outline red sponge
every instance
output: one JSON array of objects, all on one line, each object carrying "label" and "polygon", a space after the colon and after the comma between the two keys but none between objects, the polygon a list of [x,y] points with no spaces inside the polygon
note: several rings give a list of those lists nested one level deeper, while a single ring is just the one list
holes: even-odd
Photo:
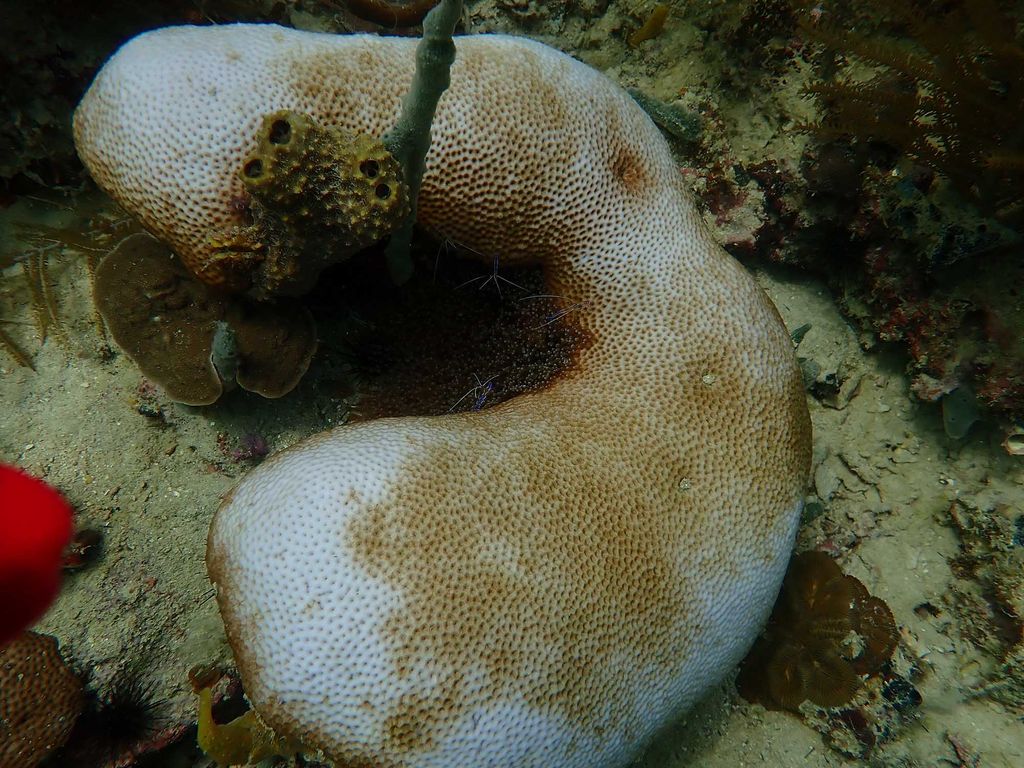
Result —
[{"label": "red sponge", "polygon": [[16,468],[0,464],[0,607],[0,646],[14,638],[43,615],[59,591],[62,565],[62,554],[73,532],[72,509],[62,495],[50,486]]}]

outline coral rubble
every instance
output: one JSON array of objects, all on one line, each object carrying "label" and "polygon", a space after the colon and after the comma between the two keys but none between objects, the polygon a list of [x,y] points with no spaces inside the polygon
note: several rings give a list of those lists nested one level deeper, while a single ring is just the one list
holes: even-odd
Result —
[{"label": "coral rubble", "polygon": [[987,658],[987,667],[984,671],[985,679],[976,692],[1024,712],[1024,578],[1024,514],[1019,507],[1005,500],[991,502],[960,498],[952,504],[949,511],[950,521],[960,537],[961,553],[951,564],[958,579],[952,585],[948,598],[951,609],[960,616],[960,628],[964,638],[981,650]]}]

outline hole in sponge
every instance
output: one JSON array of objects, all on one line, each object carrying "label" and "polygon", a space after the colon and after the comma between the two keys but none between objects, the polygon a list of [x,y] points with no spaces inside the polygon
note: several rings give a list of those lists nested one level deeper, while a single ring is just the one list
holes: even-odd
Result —
[{"label": "hole in sponge", "polygon": [[268,134],[268,139],[271,144],[280,145],[286,144],[290,141],[291,133],[291,127],[288,121],[283,119],[279,119],[274,121],[271,125]]},{"label": "hole in sponge", "polygon": [[388,199],[391,195],[391,188],[386,184],[380,183],[375,188],[375,193],[378,198],[383,200]]},{"label": "hole in sponge", "polygon": [[255,179],[260,177],[263,172],[263,164],[261,160],[257,159],[253,159],[246,163],[243,168],[243,171],[246,177]]},{"label": "hole in sponge", "polygon": [[375,178],[379,173],[379,163],[374,160],[365,160],[360,163],[359,169],[367,178]]}]

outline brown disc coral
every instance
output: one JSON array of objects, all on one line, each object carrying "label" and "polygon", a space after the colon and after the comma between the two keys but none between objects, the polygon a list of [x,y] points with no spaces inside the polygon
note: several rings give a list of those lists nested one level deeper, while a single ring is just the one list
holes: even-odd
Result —
[{"label": "brown disc coral", "polygon": [[35,766],[66,741],[83,707],[83,684],[62,659],[55,637],[27,631],[7,646],[0,649],[0,766],[26,768]]},{"label": "brown disc coral", "polygon": [[862,685],[861,676],[876,673],[894,652],[898,636],[892,613],[882,600],[871,595],[859,580],[842,572],[837,564],[825,553],[813,551],[794,556],[766,630],[743,662],[737,685],[742,696],[769,709],[797,709],[806,699],[821,707],[836,707],[848,702]]}]

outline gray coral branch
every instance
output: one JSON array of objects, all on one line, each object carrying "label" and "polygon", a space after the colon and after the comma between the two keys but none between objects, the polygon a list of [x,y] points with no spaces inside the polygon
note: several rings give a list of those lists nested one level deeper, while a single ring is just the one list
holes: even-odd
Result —
[{"label": "gray coral branch", "polygon": [[417,208],[417,198],[425,167],[425,158],[431,143],[431,126],[439,99],[450,83],[450,69],[456,54],[453,36],[455,26],[463,12],[463,0],[442,0],[439,4],[428,13],[423,23],[423,36],[416,50],[416,68],[409,91],[403,101],[401,113],[395,126],[383,139],[385,146],[402,166],[408,186],[410,199],[410,215],[392,234],[386,249],[387,264],[393,280],[400,285],[412,275],[412,265],[409,250]]}]

